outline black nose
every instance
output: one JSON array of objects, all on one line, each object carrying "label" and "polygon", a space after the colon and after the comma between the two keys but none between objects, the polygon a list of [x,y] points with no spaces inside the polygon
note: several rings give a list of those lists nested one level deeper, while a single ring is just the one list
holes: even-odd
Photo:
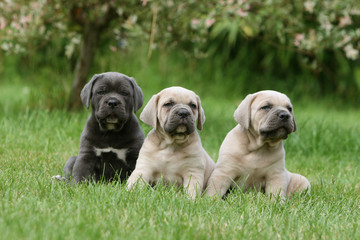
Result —
[{"label": "black nose", "polygon": [[281,120],[284,121],[288,120],[290,118],[290,114],[289,114],[285,112],[280,112],[279,115],[278,115]]},{"label": "black nose", "polygon": [[181,117],[181,118],[185,118],[189,116],[191,114],[186,110],[179,110],[177,113],[177,115]]},{"label": "black nose", "polygon": [[118,100],[114,99],[110,99],[107,103],[109,107],[114,108],[118,106],[120,102]]}]

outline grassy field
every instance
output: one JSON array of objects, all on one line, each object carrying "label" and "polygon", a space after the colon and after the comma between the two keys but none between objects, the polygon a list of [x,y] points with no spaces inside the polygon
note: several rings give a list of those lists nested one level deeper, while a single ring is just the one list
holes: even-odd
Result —
[{"label": "grassy field", "polygon": [[[83,185],[72,188],[68,184],[51,181],[51,176],[61,173],[67,158],[77,153],[80,134],[89,112],[85,111],[68,113],[62,110],[47,110],[41,107],[28,107],[29,93],[38,89],[14,84],[2,84],[0,89],[0,230],[2,239],[237,239],[245,238],[252,239],[360,239],[360,153],[360,111],[352,109],[338,109],[329,107],[329,103],[312,105],[293,101],[298,130],[289,137],[285,144],[287,155],[287,167],[290,171],[300,173],[306,176],[312,184],[311,196],[295,196],[283,205],[271,201],[261,193],[251,192],[243,193],[235,189],[225,200],[202,198],[190,200],[182,193],[173,188],[142,189],[128,193],[124,185],[118,182]],[[201,94],[207,120],[200,134],[205,148],[213,158],[217,159],[218,149],[225,135],[235,124],[232,114],[243,95],[234,100],[219,100],[218,96]],[[146,100],[153,94],[149,88],[145,88]],[[149,131],[148,127],[143,125],[145,132]],[[47,105],[39,102],[39,106]]]}]

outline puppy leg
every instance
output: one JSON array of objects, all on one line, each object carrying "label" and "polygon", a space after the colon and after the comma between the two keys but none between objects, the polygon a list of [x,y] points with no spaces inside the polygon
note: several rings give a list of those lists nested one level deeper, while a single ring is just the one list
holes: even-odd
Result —
[{"label": "puppy leg", "polygon": [[65,165],[63,169],[63,173],[64,177],[68,179],[69,181],[71,174],[72,176],[73,168],[73,167],[77,158],[77,156],[73,156],[69,158]]},{"label": "puppy leg", "polygon": [[290,179],[286,195],[289,196],[293,193],[296,192],[302,192],[306,190],[310,193],[311,186],[310,183],[307,178],[299,174],[289,172]]},{"label": "puppy leg", "polygon": [[73,156],[69,158],[65,165],[63,169],[63,176],[59,175],[52,176],[51,180],[64,181],[69,181],[72,174],[73,167],[75,163],[77,156]]},{"label": "puppy leg", "polygon": [[193,175],[188,175],[183,177],[183,186],[186,190],[188,194],[191,199],[195,199],[197,195],[201,195],[204,183],[204,178],[203,174],[198,174],[200,175],[191,174]]},{"label": "puppy leg", "polygon": [[80,183],[85,180],[89,180],[92,176],[93,178],[95,173],[94,171],[97,160],[97,157],[93,151],[91,149],[91,151],[80,153],[75,162],[73,166],[72,173],[73,178],[72,180],[72,184],[79,183]]},{"label": "puppy leg", "polygon": [[281,202],[285,201],[287,188],[288,186],[289,180],[289,176],[286,171],[285,173],[281,173],[272,175],[267,177],[266,180],[266,182],[265,191],[267,195],[272,197],[275,196],[279,195],[281,198]]},{"label": "puppy leg", "polygon": [[135,187],[135,185],[143,186],[147,185],[151,181],[152,175],[152,171],[146,170],[148,171],[143,171],[135,169],[130,176],[127,181],[127,190],[130,191]]},{"label": "puppy leg", "polygon": [[224,171],[220,168],[215,168],[215,169],[211,175],[207,183],[207,187],[206,194],[208,196],[214,196],[223,197],[237,176],[234,172],[230,172]]}]

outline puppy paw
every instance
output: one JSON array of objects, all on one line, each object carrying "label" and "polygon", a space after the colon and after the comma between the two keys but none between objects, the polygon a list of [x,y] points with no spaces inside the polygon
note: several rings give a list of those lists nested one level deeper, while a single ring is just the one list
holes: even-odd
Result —
[{"label": "puppy paw", "polygon": [[64,181],[68,180],[64,177],[60,175],[54,175],[56,176],[52,176],[51,180],[54,181]]}]

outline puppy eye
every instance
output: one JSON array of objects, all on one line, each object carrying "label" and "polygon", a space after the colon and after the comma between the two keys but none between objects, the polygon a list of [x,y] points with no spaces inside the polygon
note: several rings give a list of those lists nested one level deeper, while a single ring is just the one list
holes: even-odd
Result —
[{"label": "puppy eye", "polygon": [[191,104],[188,105],[193,109],[196,109],[197,108],[196,104],[191,103]]},{"label": "puppy eye", "polygon": [[288,111],[291,112],[292,112],[292,108],[291,107],[287,107]]},{"label": "puppy eye", "polygon": [[265,110],[269,110],[273,107],[269,105],[267,105],[262,107],[259,109]]},{"label": "puppy eye", "polygon": [[162,106],[167,107],[171,107],[175,104],[173,102],[169,102],[167,103],[166,103]]},{"label": "puppy eye", "polygon": [[129,93],[125,91],[121,91],[120,94],[123,96],[128,96],[129,94]]},{"label": "puppy eye", "polygon": [[105,93],[105,91],[104,90],[101,90],[97,91],[97,94],[100,95],[104,95]]}]

